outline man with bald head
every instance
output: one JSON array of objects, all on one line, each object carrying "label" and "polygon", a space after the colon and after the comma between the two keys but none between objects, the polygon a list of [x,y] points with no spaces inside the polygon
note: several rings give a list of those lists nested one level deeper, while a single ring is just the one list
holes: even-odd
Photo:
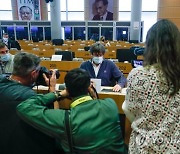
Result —
[{"label": "man with bald head", "polygon": [[32,9],[30,7],[26,6],[22,6],[21,8],[20,6],[19,13],[20,11],[20,16],[22,20],[31,20],[32,18]]}]

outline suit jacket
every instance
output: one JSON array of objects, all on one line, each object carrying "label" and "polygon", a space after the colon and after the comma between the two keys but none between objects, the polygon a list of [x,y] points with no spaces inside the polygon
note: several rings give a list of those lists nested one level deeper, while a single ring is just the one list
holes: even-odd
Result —
[{"label": "suit jacket", "polygon": [[[113,20],[113,13],[108,11],[107,14],[106,20]],[[100,20],[100,16],[99,15],[95,15],[92,20]]]},{"label": "suit jacket", "polygon": [[[16,49],[21,50],[21,47],[18,42],[19,41],[8,39],[8,46],[7,44],[8,49],[14,48],[18,48]],[[4,42],[2,38],[0,41],[3,42]]]},{"label": "suit jacket", "polygon": [[16,111],[16,106],[23,101],[31,97],[36,95],[36,93],[29,87],[24,86],[20,83],[9,80],[8,79],[4,77],[0,77],[0,92],[1,96],[0,105],[0,122],[1,120],[0,129],[0,154],[52,154],[56,153],[56,149],[58,153],[58,151],[55,146],[55,140],[52,138],[42,133],[21,120],[17,114]]},{"label": "suit jacket", "polygon": [[104,86],[114,86],[116,84],[116,80],[120,86],[123,87],[126,85],[126,79],[123,74],[119,69],[112,61],[104,59],[102,63],[98,72],[97,77],[95,75],[94,69],[92,64],[91,60],[83,62],[80,67],[81,68],[87,70],[91,78],[95,78],[101,79],[101,85]]}]

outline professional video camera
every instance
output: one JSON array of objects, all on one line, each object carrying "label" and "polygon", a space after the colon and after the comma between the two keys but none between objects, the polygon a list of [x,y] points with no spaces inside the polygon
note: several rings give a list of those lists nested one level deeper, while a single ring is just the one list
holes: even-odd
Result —
[{"label": "professional video camera", "polygon": [[[50,71],[45,67],[41,67],[39,73],[39,75],[36,81],[36,85],[40,85],[47,86],[47,85],[44,79],[43,74],[44,73],[49,79],[51,77],[52,73],[52,71]],[[56,79],[59,79],[60,75],[60,74],[59,70],[56,70]]]}]

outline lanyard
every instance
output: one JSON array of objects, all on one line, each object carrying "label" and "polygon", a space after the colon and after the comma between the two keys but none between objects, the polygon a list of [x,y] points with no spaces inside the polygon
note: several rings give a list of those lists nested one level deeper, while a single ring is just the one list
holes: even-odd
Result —
[{"label": "lanyard", "polygon": [[93,99],[89,96],[86,96],[82,97],[74,101],[70,106],[72,108],[78,105],[87,101],[92,100]]}]

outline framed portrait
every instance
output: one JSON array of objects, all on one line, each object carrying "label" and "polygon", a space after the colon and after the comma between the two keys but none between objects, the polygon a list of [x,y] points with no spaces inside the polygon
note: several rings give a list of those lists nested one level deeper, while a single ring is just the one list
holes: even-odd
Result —
[{"label": "framed portrait", "polygon": [[18,19],[21,20],[41,20],[40,5],[40,0],[17,0],[17,5],[18,15]]},{"label": "framed portrait", "polygon": [[111,21],[114,20],[114,0],[90,0],[88,1],[89,3],[89,20],[99,20],[103,21],[104,19],[104,21],[109,20]]}]

